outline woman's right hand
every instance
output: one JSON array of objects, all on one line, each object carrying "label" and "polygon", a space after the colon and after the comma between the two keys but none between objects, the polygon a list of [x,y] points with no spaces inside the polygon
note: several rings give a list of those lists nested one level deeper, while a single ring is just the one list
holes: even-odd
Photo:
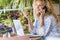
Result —
[{"label": "woman's right hand", "polygon": [[24,17],[26,17],[28,21],[29,30],[33,30],[33,25],[30,19],[30,17],[28,13],[29,12],[23,12]]},{"label": "woman's right hand", "polygon": [[28,20],[30,17],[29,15],[28,12],[23,12],[24,18],[25,16]]}]

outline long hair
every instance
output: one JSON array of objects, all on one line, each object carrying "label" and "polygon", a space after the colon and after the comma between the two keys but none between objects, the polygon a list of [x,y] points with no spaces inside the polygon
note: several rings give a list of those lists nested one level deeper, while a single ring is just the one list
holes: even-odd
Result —
[{"label": "long hair", "polygon": [[36,17],[36,13],[35,15],[36,11],[34,7],[35,6],[35,2],[38,1],[42,1],[46,4],[45,5],[48,9],[48,13],[46,14],[51,15],[53,15],[56,19],[57,21],[57,15],[54,10],[54,6],[53,5],[52,0],[35,0],[33,2],[33,14],[35,19]]},{"label": "long hair", "polygon": [[43,1],[41,0],[33,0],[33,13],[35,20],[37,17],[35,13],[36,13],[35,5],[36,1]]}]

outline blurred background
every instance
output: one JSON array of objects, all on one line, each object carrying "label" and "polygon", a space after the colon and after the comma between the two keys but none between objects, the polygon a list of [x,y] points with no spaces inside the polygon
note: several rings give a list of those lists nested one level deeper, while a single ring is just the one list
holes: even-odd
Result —
[{"label": "blurred background", "polygon": [[[5,24],[9,25],[7,26],[12,26],[13,28],[14,25],[12,20],[19,18],[20,18],[20,21],[25,31],[25,33],[28,33],[28,27],[26,26],[28,23],[27,19],[25,18],[24,17],[22,13],[24,11],[28,11],[30,16],[32,16],[30,18],[33,24],[34,20],[32,10],[32,4],[33,0],[0,0],[0,23]],[[60,0],[52,0],[56,14],[59,15],[60,15]]]}]

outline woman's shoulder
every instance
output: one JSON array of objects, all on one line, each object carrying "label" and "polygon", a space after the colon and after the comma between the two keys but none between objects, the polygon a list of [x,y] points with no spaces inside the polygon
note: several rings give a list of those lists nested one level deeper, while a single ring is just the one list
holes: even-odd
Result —
[{"label": "woman's shoulder", "polygon": [[47,19],[52,20],[56,20],[54,16],[53,15],[49,15],[48,14]]},{"label": "woman's shoulder", "polygon": [[48,15],[50,16],[45,17],[44,21],[48,23],[53,23],[51,22],[56,23],[57,23],[57,22],[54,16],[52,15]]}]

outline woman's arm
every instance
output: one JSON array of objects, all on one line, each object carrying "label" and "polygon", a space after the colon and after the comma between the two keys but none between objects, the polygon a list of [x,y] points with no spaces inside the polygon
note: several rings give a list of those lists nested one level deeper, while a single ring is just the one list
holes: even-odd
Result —
[{"label": "woman's arm", "polygon": [[40,17],[40,26],[41,28],[44,24],[44,18]]},{"label": "woman's arm", "polygon": [[43,11],[40,11],[40,26],[41,28],[44,24],[44,19],[46,12],[45,14],[45,10],[41,10]]},{"label": "woman's arm", "polygon": [[30,17],[28,13],[29,12],[23,12],[24,17],[26,17],[28,21],[28,25],[31,31],[31,28],[33,31],[33,27],[34,28],[32,23],[30,19]]},{"label": "woman's arm", "polygon": [[33,27],[34,28],[32,23],[29,17],[28,19],[28,25],[33,31]]}]

